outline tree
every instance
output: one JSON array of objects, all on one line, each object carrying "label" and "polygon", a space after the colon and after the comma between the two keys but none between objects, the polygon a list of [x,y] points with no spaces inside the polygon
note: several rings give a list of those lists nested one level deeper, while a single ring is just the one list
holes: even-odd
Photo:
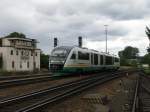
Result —
[{"label": "tree", "polygon": [[6,36],[6,38],[9,37],[17,37],[22,38],[26,38],[25,34],[16,32],[14,32],[10,33],[10,34]]},{"label": "tree", "polygon": [[[150,41],[150,30],[146,25],[146,30],[145,31],[148,38]],[[150,42],[149,44],[149,48],[147,50],[149,54],[150,52]]]},{"label": "tree", "polygon": [[139,52],[138,48],[129,46],[128,46],[124,48],[124,50],[118,52],[118,54],[120,58],[120,64],[124,66],[128,66],[128,65],[132,66],[136,66],[137,62],[135,62]]},{"label": "tree", "polygon": [[49,65],[49,55],[44,55],[46,54],[41,53],[40,61],[41,65],[41,68],[45,68],[48,69]]},{"label": "tree", "polygon": [[137,57],[139,52],[138,48],[129,46],[125,47],[125,49],[121,51],[120,50],[118,54],[120,58],[131,59],[136,59],[136,57]]},{"label": "tree", "polygon": [[146,31],[145,29],[146,34],[150,41],[150,30],[146,25]]},{"label": "tree", "polygon": [[149,64],[150,66],[150,54],[147,54],[143,56],[142,61],[143,64]]}]

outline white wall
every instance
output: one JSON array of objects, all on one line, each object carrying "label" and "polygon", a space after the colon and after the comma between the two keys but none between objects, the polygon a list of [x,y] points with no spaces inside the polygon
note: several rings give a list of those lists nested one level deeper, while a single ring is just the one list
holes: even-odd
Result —
[{"label": "white wall", "polygon": [[[29,59],[23,59],[21,58],[22,54],[21,53],[23,49],[18,49],[11,47],[0,47],[0,53],[2,53],[3,59],[3,69],[7,71],[33,71],[34,67],[33,69],[33,56],[31,56],[31,50],[30,50],[24,49],[29,52]],[[40,70],[40,50],[35,50],[36,53],[37,51],[37,56],[35,56],[36,68]],[[15,64],[15,65],[13,69],[12,64],[13,60]],[[19,54],[17,56],[16,53],[17,49]],[[13,55],[11,55],[11,50],[13,50]],[[29,67],[28,69],[27,64],[29,61]],[[20,66],[22,63],[22,68],[20,68]]]}]

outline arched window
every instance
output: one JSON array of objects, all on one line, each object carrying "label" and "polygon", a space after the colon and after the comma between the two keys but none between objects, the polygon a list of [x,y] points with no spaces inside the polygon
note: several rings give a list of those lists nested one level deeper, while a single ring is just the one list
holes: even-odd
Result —
[{"label": "arched window", "polygon": [[27,68],[29,68],[29,62],[27,62]]},{"label": "arched window", "polygon": [[17,56],[19,54],[17,49],[16,54]]},{"label": "arched window", "polygon": [[12,68],[16,67],[15,66],[15,62],[13,60],[12,62]]},{"label": "arched window", "polygon": [[13,55],[13,51],[12,49],[10,54]]}]

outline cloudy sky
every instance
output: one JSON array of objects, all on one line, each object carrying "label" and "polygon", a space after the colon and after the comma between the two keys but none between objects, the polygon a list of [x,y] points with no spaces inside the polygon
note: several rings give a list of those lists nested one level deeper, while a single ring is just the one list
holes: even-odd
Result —
[{"label": "cloudy sky", "polygon": [[125,47],[130,45],[136,47],[140,48],[140,54],[142,55],[146,53],[146,49],[148,45],[148,39],[145,34],[145,26],[150,24],[150,0],[0,0],[0,37],[4,36],[11,32],[17,31],[26,34],[28,38],[35,38],[40,42],[38,46],[41,48],[44,53],[49,53],[53,47],[53,38],[58,36],[59,41],[59,45],[77,45],[77,37],[80,36],[84,37],[83,42],[84,46],[89,48],[94,49],[101,51],[105,51],[105,33],[104,29],[105,29],[104,25],[107,24],[108,26],[108,49],[110,53],[118,54],[116,53]]}]

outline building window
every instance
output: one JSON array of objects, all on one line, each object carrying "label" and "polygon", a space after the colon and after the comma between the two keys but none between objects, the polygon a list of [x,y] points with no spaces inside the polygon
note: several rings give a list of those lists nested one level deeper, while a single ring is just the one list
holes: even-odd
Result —
[{"label": "building window", "polygon": [[3,61],[2,54],[0,54],[0,68],[4,67],[3,66]]},{"label": "building window", "polygon": [[37,52],[35,54],[37,57]]},{"label": "building window", "polygon": [[12,62],[12,68],[16,67],[15,66],[15,62],[13,60]]},{"label": "building window", "polygon": [[29,62],[27,62],[27,68],[29,68]]},{"label": "building window", "polygon": [[21,51],[21,55],[23,55],[23,51]]},{"label": "building window", "polygon": [[19,54],[17,49],[16,54],[17,56]]},{"label": "building window", "polygon": [[33,56],[33,52],[31,50],[31,56]]},{"label": "building window", "polygon": [[36,67],[36,62],[34,62],[34,70]]},{"label": "building window", "polygon": [[11,55],[13,55],[13,50],[11,50]]},{"label": "building window", "polygon": [[2,48],[2,39],[0,39],[0,45]]},{"label": "building window", "polygon": [[20,63],[20,68],[22,68],[22,63]]}]

